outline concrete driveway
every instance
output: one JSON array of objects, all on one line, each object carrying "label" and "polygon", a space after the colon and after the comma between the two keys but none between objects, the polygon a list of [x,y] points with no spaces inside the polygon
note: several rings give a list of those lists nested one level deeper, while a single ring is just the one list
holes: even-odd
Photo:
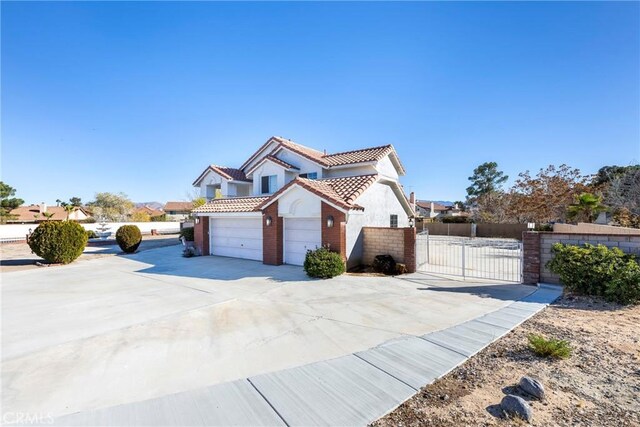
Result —
[{"label": "concrete driveway", "polygon": [[388,340],[409,335],[420,335],[461,323],[502,307],[533,292],[535,288],[518,285],[458,282],[420,274],[407,275],[400,278],[345,275],[331,280],[309,280],[301,268],[289,266],[269,267],[257,262],[217,257],[182,258],[180,246],[145,251],[134,255],[106,257],[69,265],[2,274],[2,395],[3,411],[34,413],[53,416],[138,401],[337,357],[368,349]]}]

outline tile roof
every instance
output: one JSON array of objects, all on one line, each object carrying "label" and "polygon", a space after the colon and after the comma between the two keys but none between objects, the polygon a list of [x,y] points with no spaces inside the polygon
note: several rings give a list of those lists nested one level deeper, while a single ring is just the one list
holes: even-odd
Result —
[{"label": "tile roof", "polygon": [[[10,215],[14,216],[7,222],[33,222],[46,220],[47,218],[40,213],[40,205],[29,205],[27,206],[20,206],[11,210]],[[50,220],[62,221],[67,219],[68,214],[63,206],[46,206],[46,213],[54,213]],[[83,207],[78,207],[73,210],[81,210],[85,215],[89,216],[87,211]]]},{"label": "tile roof", "polygon": [[[443,211],[453,209],[453,206],[449,206],[443,205],[439,203],[434,202],[434,210],[439,211]],[[421,207],[424,209],[430,210],[431,208],[431,201],[417,200],[416,205]]]},{"label": "tile roof", "polygon": [[369,148],[349,151],[347,152],[337,153],[323,156],[324,161],[330,166],[336,166],[359,163],[376,161],[381,159],[392,151],[393,147],[389,145]]},{"label": "tile roof", "polygon": [[242,181],[251,182],[251,180],[247,178],[245,174],[242,170],[234,168],[227,167],[215,165],[211,165],[207,167],[193,183],[195,185],[205,176],[207,172],[212,171],[216,173],[224,178],[228,180],[238,181]]},{"label": "tile roof", "polygon": [[165,204],[164,209],[166,211],[173,211],[190,212],[193,208],[193,202],[180,202],[170,201]]},{"label": "tile roof", "polygon": [[303,178],[296,178],[277,192],[274,195],[259,206],[260,209],[279,197],[284,192],[293,185],[298,185],[334,204],[345,209],[352,209],[363,210],[363,208],[353,203],[365,190],[377,180],[377,175],[366,175],[324,179],[315,180]]},{"label": "tile roof", "polygon": [[215,199],[193,210],[194,213],[215,213],[238,212],[249,212],[258,211],[257,207],[270,198],[268,197],[252,197],[230,198]]},{"label": "tile roof", "polygon": [[149,206],[144,206],[134,208],[133,212],[141,212],[153,217],[162,215],[164,212],[163,210],[155,209]]}]

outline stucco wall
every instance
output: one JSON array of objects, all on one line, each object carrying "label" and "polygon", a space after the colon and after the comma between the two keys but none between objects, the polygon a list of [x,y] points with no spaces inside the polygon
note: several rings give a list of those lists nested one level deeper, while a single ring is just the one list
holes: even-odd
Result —
[{"label": "stucco wall", "polygon": [[317,196],[304,189],[295,186],[290,190],[286,191],[278,200],[278,215],[286,217],[313,218],[321,216],[321,199]]},{"label": "stucco wall", "polygon": [[399,176],[395,167],[390,159],[389,155],[380,160],[377,165],[376,168],[379,174],[382,176],[397,180]]},{"label": "stucco wall", "polygon": [[318,178],[323,178],[323,172],[322,167],[310,161],[303,157],[289,151],[284,148],[277,153],[276,157],[286,162],[299,168],[299,173],[310,173],[315,172],[318,174]]},{"label": "stucco wall", "polygon": [[353,176],[374,174],[378,173],[374,165],[355,165],[350,167],[342,167],[334,169],[327,169],[325,172],[325,177],[331,178],[335,178],[349,176]]},{"label": "stucco wall", "polygon": [[264,176],[277,175],[277,188],[271,192],[273,193],[285,185],[285,170],[281,167],[267,161],[258,168],[252,173],[253,185],[253,196],[261,196],[261,178]]},{"label": "stucco wall", "polygon": [[397,197],[389,185],[376,182],[353,203],[355,203],[365,208],[364,212],[353,211],[349,216],[347,224],[346,237],[346,250],[349,262],[348,263],[348,268],[362,263],[363,255],[363,242],[362,227],[366,226],[375,227],[390,227],[390,214],[398,214],[398,227],[408,227],[409,223],[409,219],[405,211]]}]

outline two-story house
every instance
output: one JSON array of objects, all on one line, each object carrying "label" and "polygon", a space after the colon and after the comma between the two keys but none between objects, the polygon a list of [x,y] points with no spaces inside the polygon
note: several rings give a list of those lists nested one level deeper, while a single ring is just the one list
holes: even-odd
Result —
[{"label": "two-story house", "polygon": [[399,178],[405,171],[393,146],[389,145],[331,154],[309,148],[280,137],[271,137],[237,169],[212,165],[207,167],[193,183],[209,202],[193,211],[196,221],[196,244],[202,253],[257,260],[274,265],[287,264],[302,265],[307,251],[324,245],[341,254],[349,267],[359,264],[362,256],[362,228],[366,226],[393,227],[409,227],[409,220],[414,214],[399,182]]}]

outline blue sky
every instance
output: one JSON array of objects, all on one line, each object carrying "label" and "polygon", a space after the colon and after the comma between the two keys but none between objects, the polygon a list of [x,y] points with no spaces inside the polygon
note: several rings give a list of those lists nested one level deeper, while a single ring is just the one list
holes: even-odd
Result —
[{"label": "blue sky", "polygon": [[135,201],[183,200],[193,181],[208,163],[237,167],[271,135],[280,135],[309,146],[333,152],[393,143],[408,172],[402,183],[422,199],[463,199],[472,168],[485,161],[495,161],[513,179],[519,172],[564,162],[591,174],[604,165],[640,162],[640,3],[545,2],[539,3],[248,3],[2,2],[2,180],[17,188],[18,196],[30,203],[80,196],[86,202],[98,191],[125,192]]}]

